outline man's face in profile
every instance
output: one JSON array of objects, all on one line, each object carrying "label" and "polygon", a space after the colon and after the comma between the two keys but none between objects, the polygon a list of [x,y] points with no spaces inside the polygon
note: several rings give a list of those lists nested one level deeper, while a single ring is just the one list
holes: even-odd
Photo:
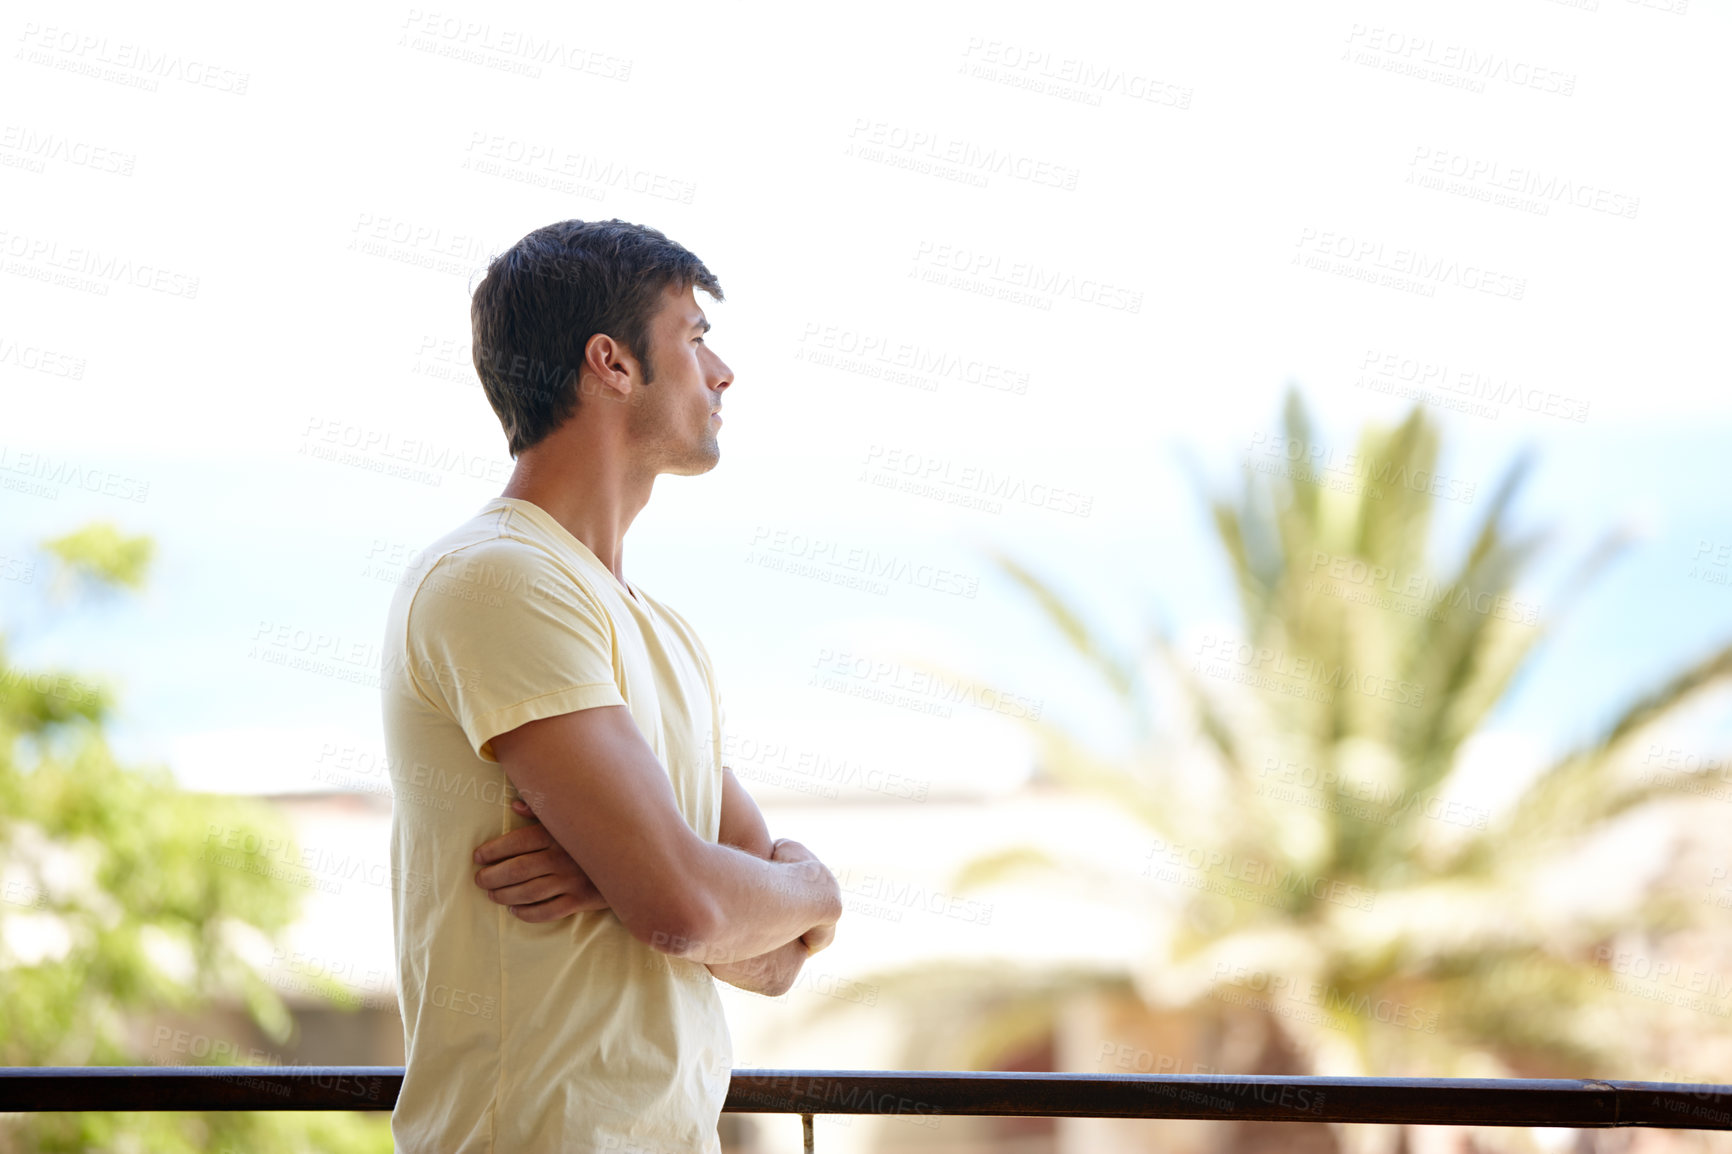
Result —
[{"label": "man's face in profile", "polygon": [[732,381],[732,370],[709,347],[705,335],[709,323],[695,301],[693,287],[668,287],[663,294],[661,308],[650,324],[650,347],[646,355],[653,367],[653,383],[634,388],[627,426],[634,442],[640,446],[641,460],[658,474],[697,475],[711,470],[719,460],[718,431],[722,422],[715,414],[722,404],[722,393]]}]

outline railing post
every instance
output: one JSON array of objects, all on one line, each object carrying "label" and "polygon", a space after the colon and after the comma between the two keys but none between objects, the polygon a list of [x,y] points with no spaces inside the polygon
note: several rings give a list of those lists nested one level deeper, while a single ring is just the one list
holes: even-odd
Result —
[{"label": "railing post", "polygon": [[803,1133],[803,1145],[805,1154],[814,1154],[814,1117],[811,1113],[801,1114]]}]

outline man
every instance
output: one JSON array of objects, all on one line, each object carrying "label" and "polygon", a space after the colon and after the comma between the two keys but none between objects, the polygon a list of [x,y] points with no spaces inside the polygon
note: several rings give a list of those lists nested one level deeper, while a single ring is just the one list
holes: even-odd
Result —
[{"label": "man", "polygon": [[703,339],[710,325],[693,297],[694,285],[721,301],[720,284],[697,257],[655,230],[618,221],[569,221],[535,230],[492,261],[472,300],[473,361],[517,463],[504,493],[430,547],[394,595],[387,624],[382,705],[393,785],[394,924],[406,1042],[406,1075],[392,1123],[397,1149],[416,1154],[579,1152],[714,1154],[733,1053],[714,979],[775,995],[789,989],[805,957],[829,944],[842,909],[837,879],[798,842],[770,839],[759,810],[720,760],[724,714],[709,656],[688,622],[622,573],[623,538],[660,474],[699,475],[717,464],[721,401],[733,374]]}]

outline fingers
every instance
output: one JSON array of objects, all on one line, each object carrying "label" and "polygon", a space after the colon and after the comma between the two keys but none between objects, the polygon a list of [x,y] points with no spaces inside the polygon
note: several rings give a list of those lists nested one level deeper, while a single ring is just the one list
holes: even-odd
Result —
[{"label": "fingers", "polygon": [[512,830],[498,837],[485,842],[474,851],[473,860],[482,864],[498,862],[508,858],[545,849],[555,844],[551,835],[541,824],[532,824]]},{"label": "fingers", "polygon": [[775,839],[769,860],[780,862],[792,862],[817,861],[816,856],[802,844],[791,839]]},{"label": "fingers", "polygon": [[557,920],[579,912],[608,909],[606,903],[598,897],[588,900],[570,895],[562,895],[544,901],[523,905],[516,905],[511,908],[511,913],[522,921],[529,923],[543,923]]},{"label": "fingers", "polygon": [[563,895],[576,896],[571,894],[572,887],[570,879],[546,875],[520,883],[489,889],[488,895],[491,900],[499,904],[512,906],[532,904]]},{"label": "fingers", "polygon": [[525,882],[538,877],[581,874],[570,858],[561,851],[545,850],[536,852],[520,854],[481,868],[475,873],[475,883],[485,889],[492,890]]},{"label": "fingers", "polygon": [[802,941],[806,944],[809,955],[819,952],[830,945],[834,938],[835,927],[833,923],[829,923],[813,927],[802,937]]}]

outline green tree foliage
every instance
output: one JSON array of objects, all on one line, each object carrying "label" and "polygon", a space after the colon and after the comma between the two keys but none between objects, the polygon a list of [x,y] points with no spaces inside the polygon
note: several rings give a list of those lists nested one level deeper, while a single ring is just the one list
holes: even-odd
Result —
[{"label": "green tree foliage", "polygon": [[[164,766],[122,766],[104,738],[116,697],[112,687],[71,669],[25,669],[14,664],[0,634],[0,900],[0,1065],[142,1065],[188,1060],[154,1045],[142,1022],[164,1012],[189,1015],[214,1004],[239,1002],[267,1037],[288,1040],[293,1024],[280,998],[248,960],[248,943],[271,942],[299,915],[301,889],[272,874],[264,840],[287,845],[291,834],[279,813],[248,799],[180,791]],[[0,1150],[201,1152],[219,1150],[384,1152],[391,1148],[385,1117],[334,1113],[90,1113],[21,1114],[0,1122]],[[148,537],[126,537],[111,525],[95,524],[44,544],[59,591],[143,589],[153,548]],[[259,836],[226,841],[212,833],[238,828]],[[215,1047],[233,1056],[248,1046]]]},{"label": "green tree foliage", "polygon": [[[1595,893],[1573,858],[1622,819],[1691,788],[1686,775],[1638,775],[1629,756],[1638,735],[1732,672],[1732,647],[1721,642],[1631,701],[1495,809],[1455,790],[1463,752],[1580,592],[1629,542],[1607,533],[1541,607],[1517,596],[1517,586],[1548,534],[1512,532],[1507,516],[1531,461],[1524,454],[1481,499],[1465,549],[1437,560],[1431,544],[1439,434],[1417,406],[1399,426],[1362,432],[1355,474],[1331,477],[1304,468],[1317,435],[1296,391],[1286,400],[1284,436],[1303,451],[1268,471],[1248,469],[1241,494],[1217,497],[1191,465],[1234,584],[1241,617],[1236,636],[1188,653],[1159,625],[1141,653],[1088,626],[1082,613],[1030,568],[999,552],[993,562],[1022,588],[1130,722],[1136,748],[1128,755],[1103,753],[1052,721],[1030,721],[1046,778],[1108,800],[1146,825],[1152,852],[1134,883],[1080,854],[1019,845],[969,862],[954,880],[959,889],[1019,877],[1060,877],[1074,892],[1125,895],[1125,916],[1153,922],[1159,947],[1139,967],[1016,978],[1028,1002],[1056,1006],[1067,988],[1132,991],[1150,1011],[1214,1022],[1203,1034],[1220,1038],[1253,1015],[1300,1071],[1346,1075],[1661,1078],[1660,1068],[1688,1062],[1666,1047],[1683,1038],[1727,1035],[1725,997],[1705,1011],[1683,1000],[1620,989],[1605,961],[1608,942],[1657,941],[1701,925],[1707,906],[1656,884],[1630,902]],[[890,989],[931,990],[936,974],[871,975]],[[1394,1140],[1367,1127],[1338,1137],[1364,1149]],[[1169,714],[1164,729],[1152,725],[1147,698],[1159,691]]]}]

